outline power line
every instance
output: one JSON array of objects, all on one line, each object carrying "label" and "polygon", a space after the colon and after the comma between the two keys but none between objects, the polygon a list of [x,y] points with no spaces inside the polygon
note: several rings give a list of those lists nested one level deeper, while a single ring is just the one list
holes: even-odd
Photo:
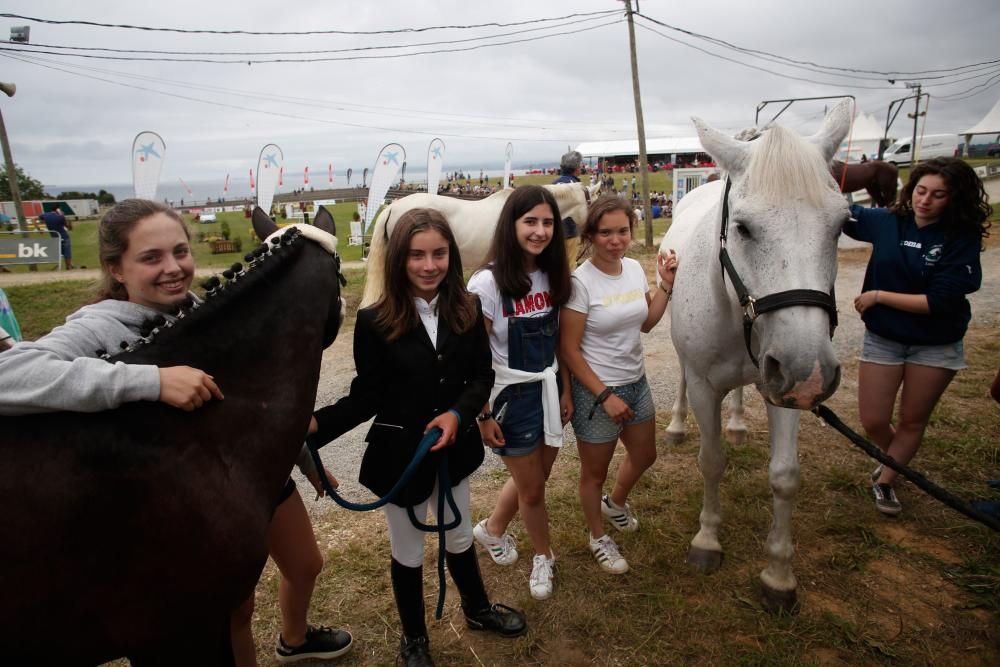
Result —
[{"label": "power line", "polygon": [[883,71],[848,68],[818,64],[810,61],[798,60],[763,51],[741,47],[721,39],[715,38],[665,23],[642,14],[635,14],[649,21],[666,28],[699,39],[705,40],[744,53],[768,56],[793,64],[814,66],[826,70],[834,70],[844,72],[860,74],[875,74],[882,78],[905,78],[912,77],[921,78],[922,75],[944,73],[986,65],[1000,65],[1000,60],[994,60],[948,68],[906,72],[895,70]]},{"label": "power line", "polygon": [[[438,121],[468,123],[482,126],[486,120],[491,127],[510,127],[520,129],[553,130],[544,124],[552,124],[564,130],[570,127],[582,128],[581,132],[591,133],[594,128],[602,125],[621,129],[609,129],[603,130],[615,134],[621,132],[634,133],[634,127],[620,123],[589,122],[583,123],[568,119],[552,118],[516,118],[462,114],[375,105],[300,97],[283,94],[280,101],[298,105],[354,113],[360,113],[411,118],[415,115],[421,115]],[[274,102],[273,96],[254,91],[193,83],[101,68],[31,56],[20,56],[24,62],[36,63],[47,63],[84,71],[116,77],[143,81],[178,88],[214,93],[220,93],[269,102]]]},{"label": "power line", "polygon": [[505,141],[512,140],[528,142],[564,143],[576,141],[576,138],[552,138],[516,137],[507,135],[499,136],[474,135],[449,132],[406,129],[309,117],[283,112],[258,109],[205,99],[116,81],[98,76],[75,72],[53,65],[39,63],[6,53],[0,53],[0,56],[41,67],[114,85],[198,103],[229,109],[271,116],[324,124],[409,134],[476,139],[494,141]]},{"label": "power line", "polygon": [[[296,55],[342,53],[411,48],[473,42],[546,30],[595,21],[601,17],[589,17],[562,23],[508,32],[461,39],[393,45],[366,46],[335,49],[319,49],[280,51],[201,51],[179,50],[127,49],[105,47],[91,47],[38,43],[31,43],[30,47],[77,51],[136,54],[207,56],[252,56],[275,55]],[[20,47],[23,43],[0,39],[0,43]],[[240,63],[246,61],[241,58]]]},{"label": "power line", "polygon": [[[668,40],[688,47],[713,57],[783,78],[811,83],[817,85],[842,87],[846,84],[838,83],[817,81],[812,79],[780,73],[766,68],[751,64],[726,56],[712,52],[708,50],[663,33],[637,22],[638,27],[658,35]],[[893,86],[869,86],[856,84],[850,87],[878,90],[893,90]]]},{"label": "power line", "polygon": [[588,32],[618,23],[621,19],[616,20],[584,28],[538,36],[451,49],[441,49],[395,54],[305,58],[242,59],[180,58],[120,56],[112,56],[58,52],[27,48],[20,44],[18,49],[8,46],[0,47],[0,51],[7,51],[23,53],[52,55],[66,57],[121,61],[206,63],[221,64],[237,64],[298,63],[390,59],[406,58],[412,56],[464,52],[499,46],[524,43]]},{"label": "power line", "polygon": [[619,10],[603,10],[598,12],[581,13],[506,23],[491,22],[478,24],[432,26],[371,31],[355,31],[330,29],[301,31],[251,31],[239,29],[216,30],[212,29],[186,29],[169,27],[143,26],[127,24],[114,24],[80,20],[55,20],[0,12],[0,18],[8,18],[52,25],[78,25],[91,27],[129,29],[134,30],[190,34],[294,36],[315,35],[358,35],[363,36],[408,33],[417,33],[438,30],[464,30],[491,27],[501,28],[564,20],[579,17],[619,14]]}]

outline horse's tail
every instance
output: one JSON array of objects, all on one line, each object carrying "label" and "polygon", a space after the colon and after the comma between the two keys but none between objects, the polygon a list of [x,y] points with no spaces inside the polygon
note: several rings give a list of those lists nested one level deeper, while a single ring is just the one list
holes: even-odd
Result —
[{"label": "horse's tail", "polygon": [[392,206],[388,205],[378,215],[374,223],[367,261],[367,271],[364,291],[359,308],[374,304],[381,296],[385,290],[384,280],[385,272],[384,268],[385,264],[388,239],[388,222],[391,212]]}]

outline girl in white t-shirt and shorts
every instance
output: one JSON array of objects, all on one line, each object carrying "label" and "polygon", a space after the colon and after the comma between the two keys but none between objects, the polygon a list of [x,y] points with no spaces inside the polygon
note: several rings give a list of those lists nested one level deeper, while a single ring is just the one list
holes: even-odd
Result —
[{"label": "girl in white t-shirt and shorts", "polygon": [[483,442],[501,456],[512,476],[506,481],[491,515],[474,526],[474,536],[498,564],[509,565],[518,559],[514,539],[505,531],[519,508],[535,552],[529,586],[532,597],[545,600],[552,593],[553,561],[545,499],[545,485],[562,441],[562,428],[573,412],[567,371],[562,370],[562,388],[558,382],[559,365],[556,361],[560,308],[569,298],[571,288],[561,220],[553,194],[538,186],[520,186],[509,196],[501,212],[486,266],[471,277],[468,289],[480,297],[497,379],[488,402],[478,419]]},{"label": "girl in white t-shirt and shorts", "polygon": [[[660,287],[650,291],[644,270],[638,261],[626,257],[635,223],[634,212],[624,199],[605,195],[592,204],[580,236],[590,257],[572,273],[572,295],[562,310],[560,351],[572,375],[573,421],[581,463],[580,494],[582,507],[590,532],[590,548],[603,570],[620,575],[630,569],[612,538],[604,532],[602,517],[608,519],[619,531],[637,531],[638,523],[626,499],[641,475],[656,460],[654,407],[644,368],[640,332],[648,332],[661,320],[669,301],[677,265],[676,254],[656,257]],[[618,471],[611,494],[601,495],[619,436],[627,452]]]}]

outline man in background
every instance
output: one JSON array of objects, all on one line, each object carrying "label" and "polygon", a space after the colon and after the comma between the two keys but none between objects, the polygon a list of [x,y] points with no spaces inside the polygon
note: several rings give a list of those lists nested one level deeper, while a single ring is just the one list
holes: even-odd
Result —
[{"label": "man in background", "polygon": [[[583,158],[581,153],[577,151],[570,151],[562,156],[560,163],[560,175],[552,184],[559,184],[580,183],[579,175],[581,171]],[[566,252],[571,273],[576,267],[577,255],[579,243],[579,232],[577,223],[570,217],[563,217]]]}]

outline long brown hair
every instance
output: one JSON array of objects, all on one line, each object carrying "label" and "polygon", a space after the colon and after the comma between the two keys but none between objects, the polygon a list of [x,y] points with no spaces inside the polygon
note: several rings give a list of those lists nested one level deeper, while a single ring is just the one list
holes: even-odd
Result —
[{"label": "long brown hair", "polygon": [[[967,163],[960,159],[943,157],[921,162],[911,170],[909,178],[892,210],[896,215],[907,216],[912,215],[912,200],[913,192],[922,177],[929,175],[938,175],[943,179],[948,190],[949,200],[941,219],[945,226],[946,234],[957,236],[976,235],[983,239],[989,236],[988,228],[992,225],[987,220],[992,212],[987,195],[981,180]],[[981,244],[981,250],[985,250],[985,246]]]},{"label": "long brown hair", "polygon": [[459,249],[447,221],[441,213],[432,209],[418,208],[404,213],[399,219],[388,240],[385,265],[385,290],[373,307],[377,313],[375,325],[385,333],[387,340],[394,341],[420,324],[419,316],[416,310],[407,271],[411,239],[415,234],[430,231],[437,231],[448,242],[449,260],[448,270],[438,289],[437,311],[440,318],[455,334],[465,333],[475,324],[477,317],[475,297],[468,292],[465,286]]},{"label": "long brown hair", "polygon": [[111,274],[111,268],[119,264],[129,245],[129,237],[132,231],[139,222],[158,213],[162,213],[175,220],[181,225],[189,241],[190,231],[179,214],[170,207],[156,201],[132,198],[123,200],[105,213],[99,224],[99,237],[98,254],[101,265],[101,275],[98,286],[98,300],[112,299],[121,300],[128,300],[128,295],[125,285],[116,280]]},{"label": "long brown hair", "polygon": [[603,216],[614,211],[620,211],[626,214],[629,224],[630,231],[633,236],[636,219],[635,212],[627,200],[616,195],[602,195],[589,206],[587,218],[580,232],[582,243],[578,257],[582,258],[592,251],[594,236],[597,232],[600,221]]},{"label": "long brown hair", "polygon": [[520,186],[512,192],[502,208],[487,259],[487,267],[493,272],[496,283],[501,293],[516,299],[526,296],[531,286],[529,277],[524,270],[524,252],[517,240],[516,221],[540,204],[547,204],[552,210],[554,224],[552,237],[549,244],[536,259],[536,266],[548,275],[550,297],[554,308],[559,308],[569,300],[571,288],[570,277],[564,241],[564,232],[560,213],[554,196],[545,188],[537,185]]}]

